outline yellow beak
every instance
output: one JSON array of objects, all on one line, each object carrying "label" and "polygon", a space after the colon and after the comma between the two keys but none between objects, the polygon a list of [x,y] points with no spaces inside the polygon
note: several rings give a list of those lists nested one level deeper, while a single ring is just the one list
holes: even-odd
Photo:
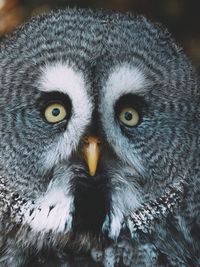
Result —
[{"label": "yellow beak", "polygon": [[95,175],[99,159],[99,144],[100,142],[98,138],[90,136],[91,137],[86,137],[84,140],[85,143],[84,148],[83,150],[85,159],[88,166],[90,175],[93,176]]}]

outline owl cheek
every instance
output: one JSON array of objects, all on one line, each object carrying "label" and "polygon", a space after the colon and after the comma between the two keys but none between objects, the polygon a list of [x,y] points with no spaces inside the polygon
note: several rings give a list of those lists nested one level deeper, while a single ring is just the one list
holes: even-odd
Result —
[{"label": "owl cheek", "polygon": [[42,163],[42,171],[45,172],[52,169],[53,168],[60,162],[63,161],[67,161],[71,154],[73,150],[76,150],[78,143],[77,141],[69,138],[68,137],[66,132],[64,135],[65,136],[59,137],[58,141],[50,145],[48,150],[41,154],[41,158],[40,160]]}]

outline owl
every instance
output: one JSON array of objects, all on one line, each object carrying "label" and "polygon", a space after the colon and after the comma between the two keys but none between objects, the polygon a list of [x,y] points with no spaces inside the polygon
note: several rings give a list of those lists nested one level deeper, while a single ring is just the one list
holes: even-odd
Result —
[{"label": "owl", "polygon": [[0,266],[8,267],[57,266],[73,267],[94,266],[116,267],[169,266],[200,266],[200,96],[199,77],[190,61],[165,28],[151,22],[142,16],[126,13],[117,13],[99,10],[77,9],[66,9],[39,16],[21,26],[1,42],[0,49]]}]

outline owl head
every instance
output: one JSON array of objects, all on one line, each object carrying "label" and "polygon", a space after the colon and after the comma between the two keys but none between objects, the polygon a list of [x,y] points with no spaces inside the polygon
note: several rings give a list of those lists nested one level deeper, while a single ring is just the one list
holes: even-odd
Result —
[{"label": "owl head", "polygon": [[8,229],[18,225],[15,237],[18,242],[42,247],[45,243],[75,246],[88,248],[99,243],[99,238],[103,237],[113,240],[117,239],[123,226],[124,218],[143,204],[162,195],[166,187],[187,177],[193,177],[199,166],[200,151],[199,146],[199,90],[197,76],[190,62],[166,30],[140,16],[99,11],[69,9],[34,18],[18,29],[1,43],[0,50],[0,176],[4,178],[7,190],[18,195],[25,200],[14,216],[4,216]]}]

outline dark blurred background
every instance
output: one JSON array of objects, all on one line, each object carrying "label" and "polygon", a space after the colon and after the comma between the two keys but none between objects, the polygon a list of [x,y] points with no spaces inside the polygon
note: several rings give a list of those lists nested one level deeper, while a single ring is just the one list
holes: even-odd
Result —
[{"label": "dark blurred background", "polygon": [[68,6],[99,8],[109,9],[119,11],[128,11],[140,13],[145,15],[153,21],[160,22],[167,26],[169,30],[180,44],[182,45],[187,53],[192,59],[197,68],[200,70],[200,0],[0,0],[0,38],[15,28],[19,24],[35,15],[43,13],[53,9],[63,8]]}]

